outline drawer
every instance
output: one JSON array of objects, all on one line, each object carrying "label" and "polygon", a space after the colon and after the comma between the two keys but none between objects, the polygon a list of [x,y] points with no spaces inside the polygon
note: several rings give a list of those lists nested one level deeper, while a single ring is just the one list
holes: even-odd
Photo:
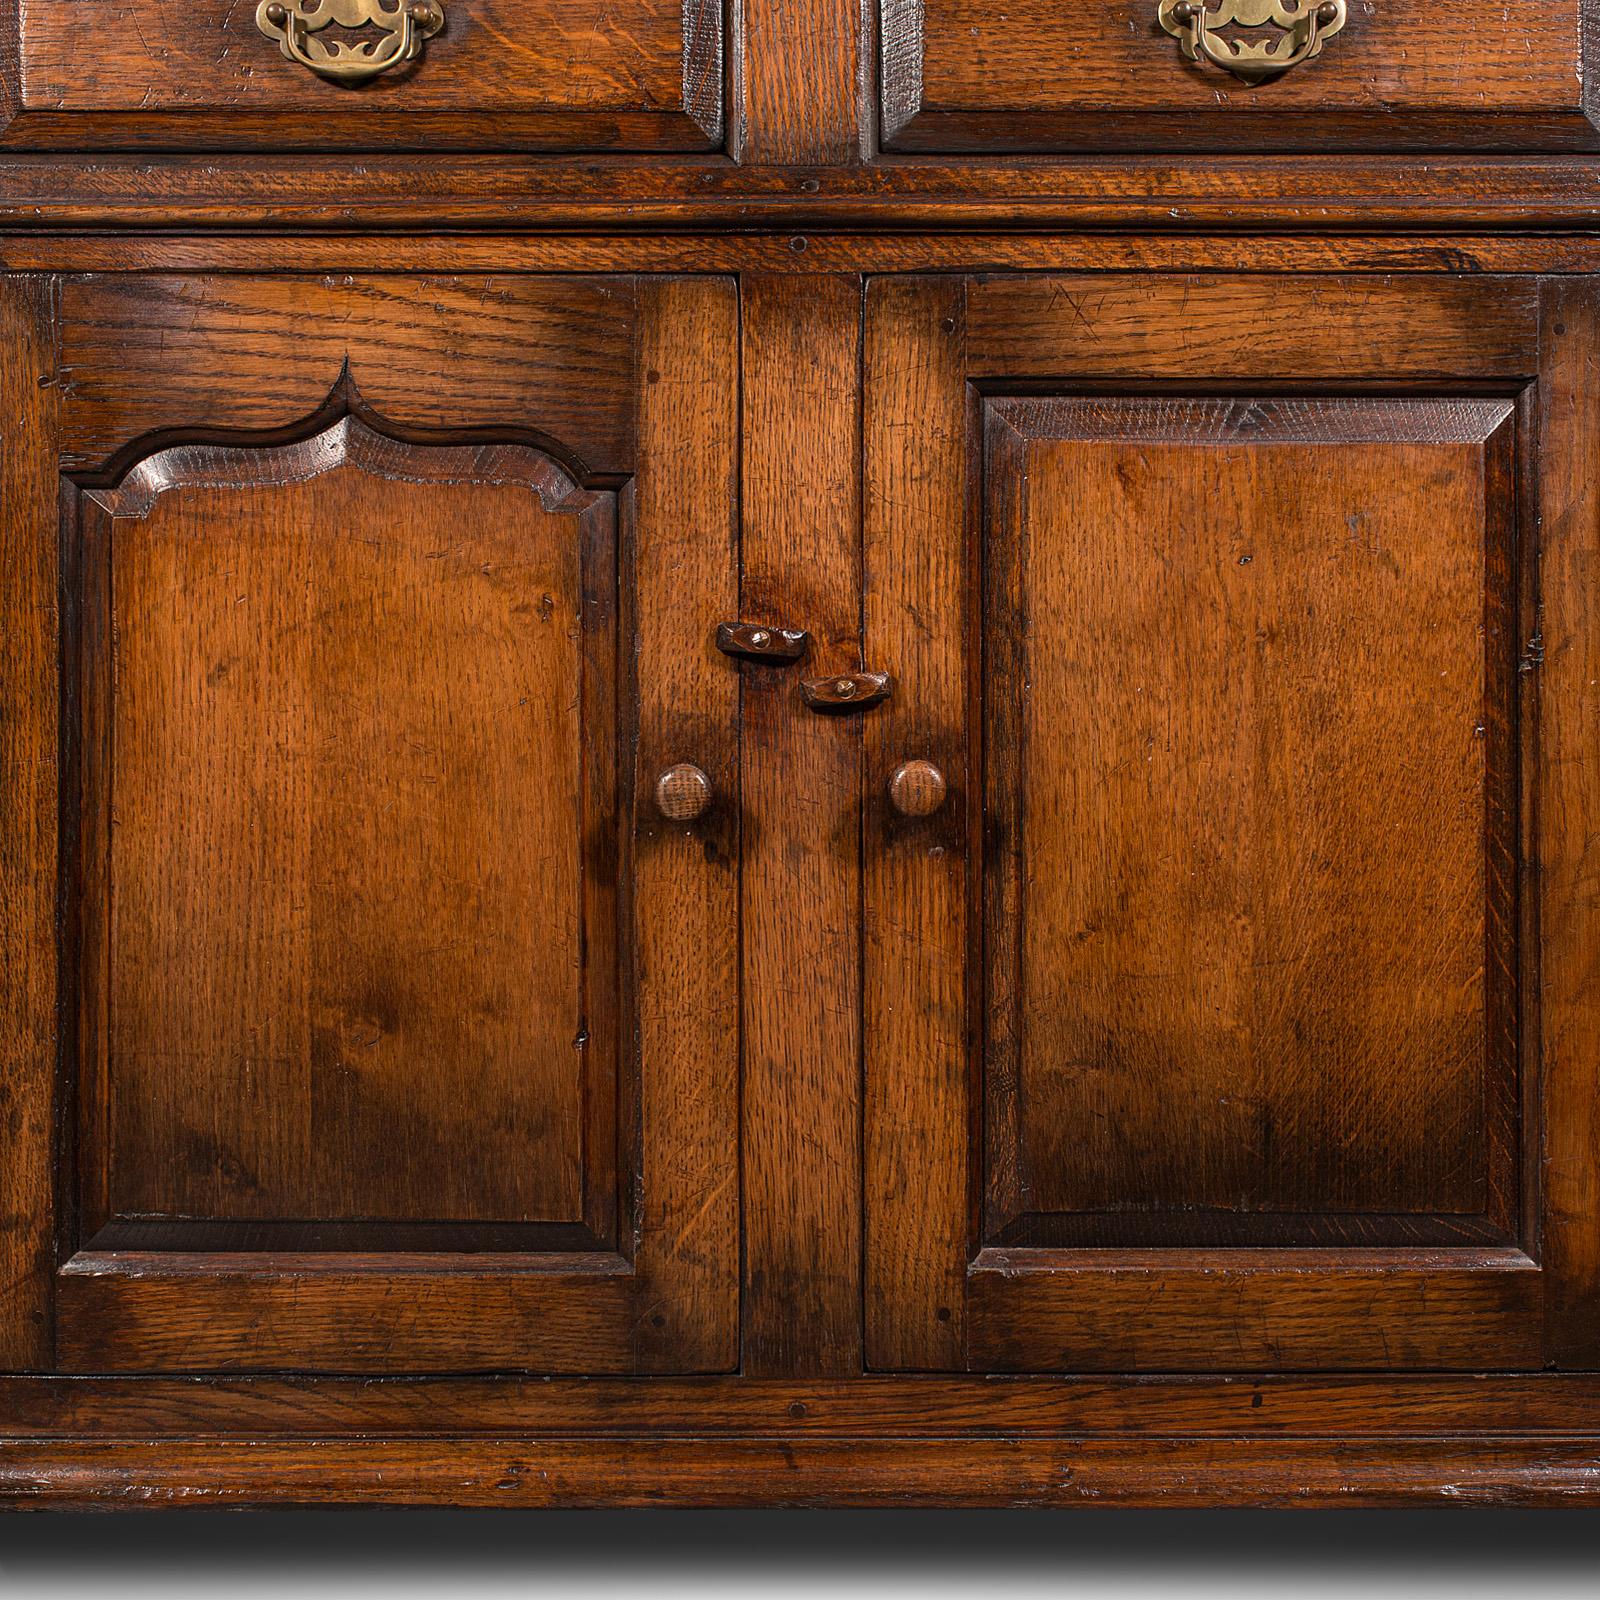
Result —
[{"label": "drawer", "polygon": [[1330,0],[1315,18],[1316,0],[1209,0],[1203,17],[1177,0],[1008,0],[882,0],[882,114],[884,144],[895,150],[1020,152],[1083,149],[1186,152],[1193,160],[1210,151],[1431,150],[1557,151],[1596,148],[1593,93],[1584,91],[1596,0],[1460,0],[1446,7],[1423,0]]},{"label": "drawer", "polygon": [[722,144],[723,0],[635,0],[599,8],[586,0],[190,0],[130,0],[86,6],[75,0],[24,0],[17,25],[21,94],[3,143],[12,148],[76,148],[336,150],[705,150]]}]

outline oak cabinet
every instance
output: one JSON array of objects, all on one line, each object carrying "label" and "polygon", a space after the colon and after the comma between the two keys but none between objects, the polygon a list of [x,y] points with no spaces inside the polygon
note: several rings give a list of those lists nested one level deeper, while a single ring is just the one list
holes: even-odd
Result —
[{"label": "oak cabinet", "polygon": [[33,0],[0,16],[0,1506],[1600,1503],[1600,258],[1591,1],[1021,0],[657,0]]},{"label": "oak cabinet", "polygon": [[[1576,891],[1591,803],[1559,757],[1587,728],[1588,684],[1543,656],[1555,619],[1584,617],[1584,291],[1535,278],[1115,274],[874,277],[848,296],[722,277],[82,276],[61,281],[39,314],[56,362],[30,445],[60,477],[50,559],[60,593],[59,704],[30,703],[41,746],[58,716],[60,1087],[52,1092],[53,1281],[36,1285],[48,1327],[17,1334],[42,1371],[724,1373],[740,1367],[743,1228],[777,1229],[766,1190],[863,1245],[862,1370],[1205,1372],[1582,1368],[1596,1363],[1596,1208],[1559,1152],[1591,1116],[1588,1063],[1567,1035],[1593,930]],[[782,1126],[806,1012],[779,917],[804,859],[818,895],[860,896],[861,989],[826,993],[817,1025],[862,1060],[860,1171],[836,1190],[811,1162],[824,1122]],[[860,522],[786,595],[759,585],[774,462],[809,437],[863,483]],[[742,1348],[852,1360],[827,1302]],[[794,382],[795,338],[829,314],[841,337],[822,386]],[[829,657],[828,590],[860,607],[858,662]],[[836,775],[796,818],[793,751]],[[808,1117],[852,1114],[847,1074],[812,1087]],[[1280,308],[1308,308],[1318,337],[1296,339]]]}]

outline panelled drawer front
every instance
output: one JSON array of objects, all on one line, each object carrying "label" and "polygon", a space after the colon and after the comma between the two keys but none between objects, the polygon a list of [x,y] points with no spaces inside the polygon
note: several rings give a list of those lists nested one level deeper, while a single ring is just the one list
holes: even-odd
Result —
[{"label": "panelled drawer front", "polygon": [[[1271,46],[1270,56],[1235,61],[1246,75],[1185,50],[1194,27],[1162,27],[1157,0],[1017,0],[998,8],[980,0],[881,0],[882,128],[885,146],[900,150],[1025,152],[1082,149],[1183,152],[1197,163],[1210,151],[1427,150],[1576,150],[1600,146],[1584,86],[1585,35],[1596,19],[1595,0],[1463,0],[1445,7],[1426,0],[1345,0],[1336,30],[1304,51],[1315,0],[1283,0],[1277,16],[1300,22],[1287,30],[1270,18],[1253,27],[1242,24],[1270,10],[1270,0],[1207,0],[1207,37],[1217,57]],[[1286,70],[1270,71],[1299,49],[1305,57]]]},{"label": "panelled drawer front", "polygon": [[[12,148],[83,148],[335,150],[705,150],[722,145],[724,0],[633,0],[607,8],[570,0],[424,0],[412,50],[398,0],[289,0],[275,10],[278,38],[256,0],[133,0],[86,7],[74,0],[24,0],[19,23],[20,102],[2,142]],[[365,66],[396,56],[391,65],[361,78],[330,76],[293,58],[281,39],[288,30],[300,57]]]}]

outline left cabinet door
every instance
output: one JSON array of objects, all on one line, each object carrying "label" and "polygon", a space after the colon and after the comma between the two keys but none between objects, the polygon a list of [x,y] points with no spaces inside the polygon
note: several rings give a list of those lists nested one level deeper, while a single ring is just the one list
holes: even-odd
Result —
[{"label": "left cabinet door", "polygon": [[[736,605],[737,296],[727,279],[114,277],[9,284],[6,386],[23,398],[4,537],[47,593],[8,592],[40,654],[10,683],[6,716],[28,718],[52,764],[56,818],[37,817],[20,866],[22,818],[8,820],[7,862],[51,877],[57,937],[47,986],[35,926],[7,924],[8,958],[33,970],[32,1005],[54,989],[57,1055],[11,1053],[7,1095],[51,1110],[22,1161],[32,1184],[14,1255],[33,1245],[20,1364],[74,1371],[721,1371],[735,1365],[737,1329],[737,675],[712,642]],[[654,795],[659,772],[688,762],[706,774],[711,802],[689,820],[663,818]]]}]

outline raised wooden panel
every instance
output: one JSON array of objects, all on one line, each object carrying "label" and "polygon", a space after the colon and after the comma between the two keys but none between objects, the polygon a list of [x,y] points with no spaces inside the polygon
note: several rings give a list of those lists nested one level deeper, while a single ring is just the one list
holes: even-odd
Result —
[{"label": "raised wooden panel", "polygon": [[614,1224],[614,1200],[586,1219],[584,1185],[614,1196],[617,1051],[615,497],[582,490],[532,450],[415,448],[392,443],[349,419],[305,443],[274,450],[177,449],[149,459],[115,490],[90,494],[83,566],[105,573],[113,662],[84,664],[109,701],[84,710],[105,741],[88,773],[89,809],[109,809],[101,947],[85,957],[105,974],[104,1164],[106,1218],[362,1218],[374,1221],[553,1222]]},{"label": "raised wooden panel", "polygon": [[989,408],[985,601],[987,802],[1000,827],[986,888],[988,1237],[997,1243],[1394,1243],[1511,1237],[1516,1184],[1506,1129],[1516,1098],[1516,723],[1513,406],[1507,401],[1001,401]]},{"label": "raised wooden panel", "polygon": [[[1541,729],[1587,726],[1574,673],[1553,693],[1542,677],[1536,482],[1566,488],[1581,419],[1570,389],[1585,315],[1542,312],[1537,288],[1442,280],[1115,276],[877,280],[869,287],[865,416],[867,656],[906,690],[871,736],[865,877],[867,1357],[874,1368],[1127,1371],[1536,1367],[1586,1349],[1575,1306],[1593,1302],[1593,1212],[1584,1186],[1556,1213],[1538,1163],[1552,1128],[1584,1125],[1591,1090],[1569,1054],[1561,1071],[1542,1061],[1540,948],[1569,949],[1583,897],[1535,898],[1541,861],[1568,860],[1567,817],[1551,825],[1540,799],[1580,783],[1541,760]],[[933,759],[950,780],[945,804],[925,818],[896,814],[884,786],[907,758]],[[1305,306],[1304,340],[1279,340],[1283,307]]]},{"label": "raised wooden panel", "polygon": [[[411,376],[409,350],[357,341],[297,351],[294,326],[254,328],[250,362],[214,366],[190,318],[150,369],[151,389],[109,407],[117,318],[151,330],[174,305],[251,304],[263,284],[175,279],[138,311],[91,280],[74,286],[75,304],[97,313],[62,331],[84,364],[66,439],[93,440],[110,464],[64,486],[63,984],[75,996],[64,1041],[67,1215],[57,1287],[56,1356],[64,1369],[711,1371],[733,1364],[737,1321],[737,678],[711,641],[735,602],[736,296],[725,280],[594,284],[614,319],[556,340],[558,363],[587,371],[599,431],[585,439],[535,350],[485,339],[507,302],[548,309],[582,293],[577,282],[483,284],[476,321],[464,295],[441,303],[433,337],[462,332],[432,391]],[[704,819],[665,825],[640,774],[677,759],[705,765],[718,798]],[[327,400],[281,440],[268,389],[319,359]],[[454,430],[435,420],[453,384],[477,398]],[[486,424],[483,409],[508,388],[533,402]],[[394,422],[367,403],[358,372],[397,410]],[[169,443],[185,417],[204,443]],[[677,680],[698,677],[686,722]]]},{"label": "raised wooden panel", "polygon": [[[978,0],[881,0],[883,136],[889,149],[999,152],[1069,150],[1180,151],[1203,162],[1205,152],[1281,153],[1336,150],[1577,150],[1598,145],[1588,84],[1593,17],[1589,0],[1470,0],[1445,10],[1421,0],[1348,5],[1345,25],[1314,56],[1280,75],[1252,84],[1214,64],[1185,60],[1179,41],[1159,27],[1155,1],[1094,0],[1070,6],[1035,0],[995,7]],[[1291,48],[1285,28],[1225,23],[1217,31],[1232,41],[1276,44],[1280,57]]]},{"label": "raised wooden panel", "polygon": [[[87,10],[71,0],[32,0],[16,21],[19,93],[5,143],[17,148],[233,149],[404,152],[455,150],[704,150],[722,144],[724,18],[722,0],[639,0],[609,13],[571,0],[442,0],[445,27],[425,43],[418,58],[358,84],[332,81],[291,60],[258,28],[256,0],[115,0]],[[388,36],[370,25],[326,34],[353,47]],[[290,0],[310,14],[310,0]]]}]

